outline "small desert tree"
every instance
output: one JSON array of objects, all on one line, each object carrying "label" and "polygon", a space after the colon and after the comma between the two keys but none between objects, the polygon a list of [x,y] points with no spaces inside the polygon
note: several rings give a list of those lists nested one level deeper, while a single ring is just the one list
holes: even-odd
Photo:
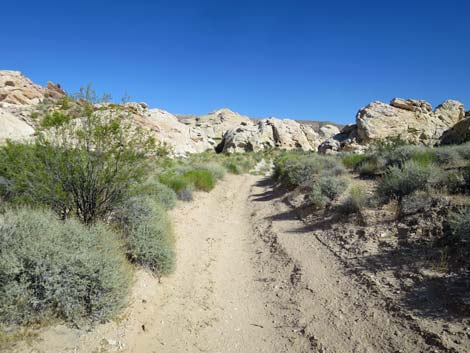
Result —
[{"label": "small desert tree", "polygon": [[70,116],[65,113],[57,112],[43,118],[43,127],[34,143],[25,145],[14,143],[10,143],[2,149],[0,156],[3,164],[0,174],[10,182],[10,190],[16,199],[30,203],[46,204],[51,207],[65,219],[72,212],[86,224],[92,224],[99,218],[105,217],[123,198],[132,184],[140,180],[144,176],[146,156],[154,150],[154,140],[132,123],[132,118],[121,105],[106,105],[99,107],[80,97],[81,113],[79,117]]}]

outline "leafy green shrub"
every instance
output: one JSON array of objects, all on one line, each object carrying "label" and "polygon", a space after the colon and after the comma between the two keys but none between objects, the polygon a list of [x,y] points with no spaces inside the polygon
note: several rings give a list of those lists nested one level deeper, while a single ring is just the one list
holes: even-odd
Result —
[{"label": "leafy green shrub", "polygon": [[184,179],[188,181],[188,183],[192,184],[198,190],[206,191],[207,192],[213,189],[215,185],[215,179],[213,175],[210,171],[206,170],[198,169],[187,170],[183,175]]},{"label": "leafy green shrub", "polygon": [[131,272],[123,253],[117,236],[101,224],[87,227],[72,218],[65,221],[59,221],[56,216],[50,212],[30,209],[20,209],[14,211],[10,210],[0,217],[0,320],[6,323],[26,323],[54,317],[70,322],[78,323],[83,320],[94,321],[101,321],[111,318],[124,307],[131,280]]},{"label": "leafy green shrub", "polygon": [[174,190],[167,186],[159,182],[152,178],[135,188],[131,193],[132,195],[137,196],[141,195],[148,196],[160,204],[167,209],[171,209],[175,207],[176,203],[177,195]]},{"label": "leafy green shrub", "polygon": [[362,163],[363,160],[367,158],[367,155],[363,154],[347,154],[342,157],[341,160],[343,164],[346,168],[354,169]]},{"label": "leafy green shrub", "polygon": [[309,199],[315,208],[321,208],[325,206],[332,201],[346,190],[348,185],[347,181],[341,178],[327,177],[318,177],[313,183],[311,187],[311,191],[309,194]]},{"label": "leafy green shrub", "polygon": [[367,205],[368,199],[362,188],[358,187],[352,187],[349,192],[348,196],[341,205],[340,208],[341,213],[348,214],[360,213]]},{"label": "leafy green shrub", "polygon": [[174,190],[177,194],[182,190],[188,187],[189,183],[189,182],[183,175],[179,174],[174,171],[170,171],[160,175],[159,179],[160,183],[164,184],[165,185]]},{"label": "leafy green shrub", "polygon": [[126,235],[127,251],[129,258],[136,263],[150,270],[158,275],[164,275],[169,273],[173,270],[175,261],[174,237],[171,223],[166,212],[157,202],[148,197],[134,197],[125,202],[121,208],[116,213],[115,218],[117,222]]},{"label": "leafy green shrub", "polygon": [[93,224],[99,219],[105,219],[126,196],[131,185],[142,180],[146,167],[146,154],[152,150],[155,141],[141,130],[134,127],[131,118],[119,110],[106,112],[96,111],[92,103],[84,102],[81,118],[73,119],[60,113],[47,116],[42,124],[51,129],[41,132],[33,144],[10,143],[0,149],[0,175],[12,183],[14,200],[29,204],[49,206],[64,219],[75,212],[75,216],[87,224]]},{"label": "leafy green shrub", "polygon": [[427,182],[430,182],[437,171],[435,165],[423,165],[422,163],[411,160],[405,162],[401,168],[397,166],[393,166],[389,168],[383,178],[379,182],[377,188],[378,195],[385,200],[396,197],[400,200],[405,196],[410,194],[418,190],[424,190],[429,186]]},{"label": "leafy green shrub", "polygon": [[51,113],[46,115],[45,115],[41,121],[41,126],[42,128],[46,128],[59,127],[69,123],[71,121],[72,117],[62,112],[58,111],[55,111]]}]

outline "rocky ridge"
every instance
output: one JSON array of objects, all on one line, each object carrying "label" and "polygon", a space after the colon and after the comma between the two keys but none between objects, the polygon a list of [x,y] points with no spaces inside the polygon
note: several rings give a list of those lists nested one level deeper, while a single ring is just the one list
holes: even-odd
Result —
[{"label": "rocky ridge", "polygon": [[[423,100],[394,98],[389,104],[377,101],[369,104],[358,111],[355,124],[346,125],[340,130],[338,126],[328,123],[301,121],[271,117],[266,119],[255,119],[241,115],[228,109],[220,109],[202,116],[177,116],[160,109],[149,109],[145,103],[127,103],[122,106],[132,115],[134,123],[151,131],[156,140],[169,147],[173,155],[178,156],[212,150],[229,153],[253,151],[276,148],[285,149],[300,149],[325,153],[334,153],[340,151],[360,152],[376,141],[396,137],[406,140],[411,143],[428,145],[462,143],[470,140],[470,113],[465,111],[463,104],[454,100],[447,100],[433,110],[431,104]],[[48,82],[46,87],[39,86],[17,71],[5,71],[0,71],[0,143],[5,143],[6,139],[19,140],[26,139],[34,135],[37,122],[33,118],[40,106],[48,103],[57,104],[67,95],[59,85]]]}]

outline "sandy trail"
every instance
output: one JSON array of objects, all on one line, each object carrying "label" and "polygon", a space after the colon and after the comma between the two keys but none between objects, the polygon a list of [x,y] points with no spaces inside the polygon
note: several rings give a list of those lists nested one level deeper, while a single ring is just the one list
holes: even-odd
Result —
[{"label": "sandy trail", "polygon": [[228,175],[210,194],[198,194],[194,202],[180,205],[172,212],[177,238],[177,269],[173,275],[162,279],[162,283],[142,271],[138,272],[132,298],[132,304],[120,320],[99,326],[89,332],[59,326],[45,330],[30,344],[22,343],[15,352],[133,352],[138,353],[163,352],[228,352],[435,352],[446,351],[432,344],[432,337],[428,337],[410,322],[391,310],[386,302],[348,272],[339,259],[334,256],[277,197],[268,180],[249,175],[239,176]]}]

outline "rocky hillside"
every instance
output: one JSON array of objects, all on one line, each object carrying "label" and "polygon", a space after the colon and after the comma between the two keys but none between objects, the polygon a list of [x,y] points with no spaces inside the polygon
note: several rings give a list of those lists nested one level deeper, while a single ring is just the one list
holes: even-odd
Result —
[{"label": "rocky hillside", "polygon": [[[398,136],[412,143],[429,145],[459,143],[470,140],[470,113],[466,113],[462,103],[452,100],[447,100],[433,110],[428,102],[421,100],[395,98],[388,104],[376,101],[358,110],[355,124],[342,127],[331,123],[300,121],[270,117],[266,119],[256,119],[241,115],[228,109],[221,109],[202,116],[177,116],[160,109],[149,109],[145,103],[129,103],[122,105],[132,116],[137,125],[144,127],[153,132],[156,140],[169,146],[174,155],[184,155],[212,149],[221,152],[242,152],[276,148],[287,149],[299,149],[329,153],[340,151],[354,151],[359,152],[375,141]],[[33,116],[43,114],[45,109],[60,105],[66,94],[59,85],[48,82],[45,88],[37,85],[17,71],[0,71],[0,143],[4,143],[7,139],[20,140],[34,135],[37,122]],[[101,110],[106,109],[106,105],[100,105]]]}]

